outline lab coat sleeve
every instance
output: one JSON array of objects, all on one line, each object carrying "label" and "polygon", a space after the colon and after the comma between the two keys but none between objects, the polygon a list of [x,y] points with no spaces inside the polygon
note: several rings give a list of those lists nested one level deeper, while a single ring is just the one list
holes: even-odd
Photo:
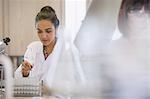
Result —
[{"label": "lab coat sleeve", "polygon": [[21,72],[22,64],[17,68],[17,69],[14,74],[15,79],[16,78],[20,78],[23,77]]}]

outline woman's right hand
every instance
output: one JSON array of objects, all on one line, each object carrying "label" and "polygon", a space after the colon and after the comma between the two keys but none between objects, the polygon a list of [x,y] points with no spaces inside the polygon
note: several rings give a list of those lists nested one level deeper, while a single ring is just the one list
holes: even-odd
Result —
[{"label": "woman's right hand", "polygon": [[27,61],[23,61],[22,64],[22,73],[23,77],[28,77],[30,72],[32,68],[32,65]]}]

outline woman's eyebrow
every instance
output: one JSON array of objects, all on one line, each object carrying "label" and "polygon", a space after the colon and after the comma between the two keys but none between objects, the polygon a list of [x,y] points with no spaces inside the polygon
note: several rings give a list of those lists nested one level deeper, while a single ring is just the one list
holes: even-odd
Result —
[{"label": "woman's eyebrow", "polygon": [[37,30],[42,30],[38,28],[37,28]]},{"label": "woman's eyebrow", "polygon": [[44,30],[52,30],[52,28],[47,28]]},{"label": "woman's eyebrow", "polygon": [[[43,29],[46,30],[52,30],[52,28],[45,28],[47,29]],[[39,28],[36,29],[41,31],[43,31]]]}]

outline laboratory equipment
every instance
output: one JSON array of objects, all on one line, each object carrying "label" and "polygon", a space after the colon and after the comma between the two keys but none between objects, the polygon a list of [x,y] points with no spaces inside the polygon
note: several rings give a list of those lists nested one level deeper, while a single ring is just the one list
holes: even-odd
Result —
[{"label": "laboratory equipment", "polygon": [[9,41],[10,43],[10,38],[7,37],[5,38],[0,41],[0,53],[3,53],[5,50],[7,44],[8,46]]},{"label": "laboratory equipment", "polygon": [[12,71],[12,63],[8,55],[7,56],[5,52],[6,44],[7,46],[9,41],[10,43],[10,39],[8,38],[4,38],[4,39],[0,41],[0,99],[12,99],[12,94],[13,82],[12,78],[13,80]]},{"label": "laboratory equipment", "polygon": [[35,97],[42,96],[42,89],[43,81],[38,81],[40,80],[35,78],[31,78],[23,77],[25,78],[14,79],[14,83],[15,81],[14,86],[14,96],[17,97]]}]

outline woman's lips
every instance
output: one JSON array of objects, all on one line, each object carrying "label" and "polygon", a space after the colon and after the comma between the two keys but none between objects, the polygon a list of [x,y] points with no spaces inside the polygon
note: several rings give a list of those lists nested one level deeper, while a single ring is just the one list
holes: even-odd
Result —
[{"label": "woman's lips", "polygon": [[47,42],[49,40],[42,40],[43,42]]}]

